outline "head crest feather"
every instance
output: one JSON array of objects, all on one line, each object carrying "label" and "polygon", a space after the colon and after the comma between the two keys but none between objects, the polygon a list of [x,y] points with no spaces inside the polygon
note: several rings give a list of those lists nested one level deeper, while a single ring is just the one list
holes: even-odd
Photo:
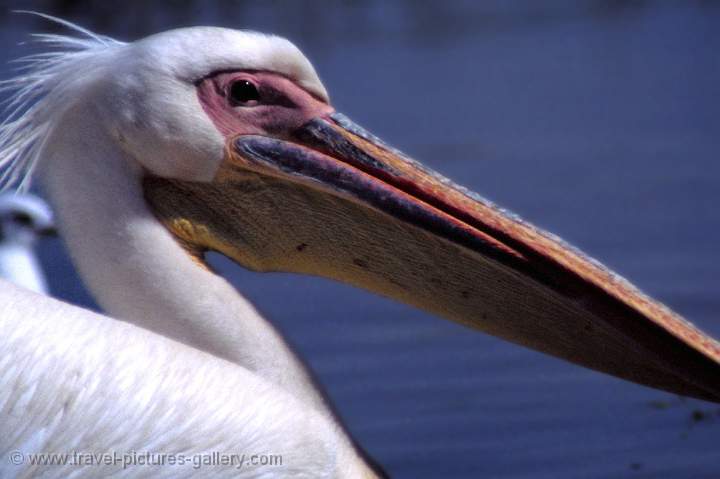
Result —
[{"label": "head crest feather", "polygon": [[0,192],[17,185],[19,191],[27,190],[43,149],[43,145],[58,115],[53,115],[65,104],[74,89],[72,84],[79,81],[78,76],[71,74],[79,70],[87,70],[99,53],[125,44],[108,37],[99,35],[68,21],[41,13],[26,11],[17,11],[38,16],[67,28],[76,35],[42,34],[31,34],[32,42],[46,51],[25,56],[13,61],[18,66],[16,76],[0,81],[0,94],[7,97],[0,104],[3,119],[0,128]]}]

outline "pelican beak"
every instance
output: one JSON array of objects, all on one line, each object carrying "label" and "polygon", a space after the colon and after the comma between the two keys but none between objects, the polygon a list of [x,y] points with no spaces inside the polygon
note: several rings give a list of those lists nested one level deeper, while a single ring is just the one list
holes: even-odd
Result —
[{"label": "pelican beak", "polygon": [[184,243],[197,251],[217,250],[252,270],[297,272],[333,278],[398,300],[487,333],[637,383],[684,395],[720,402],[720,344],[662,305],[644,295],[626,281],[553,236],[518,219],[391,148],[343,116],[334,114],[310,121],[283,139],[260,136],[240,136],[229,141],[224,161],[213,184],[187,183],[156,178],[146,178],[145,193],[158,216]]}]

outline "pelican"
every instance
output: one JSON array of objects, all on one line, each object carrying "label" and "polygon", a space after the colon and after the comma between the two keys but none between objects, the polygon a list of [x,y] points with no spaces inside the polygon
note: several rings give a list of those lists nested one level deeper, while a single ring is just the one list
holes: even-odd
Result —
[{"label": "pelican", "polygon": [[0,197],[0,276],[24,287],[40,293],[47,293],[47,284],[34,250],[39,237],[54,234],[53,218],[51,210],[45,202],[36,195],[29,194],[2,193]]},{"label": "pelican", "polygon": [[[130,43],[119,42],[56,19],[77,32],[75,36],[39,35],[50,51],[26,58],[27,69],[2,84],[10,99],[10,113],[0,132],[0,160],[7,169],[5,181],[26,186],[36,171],[56,214],[60,232],[85,283],[108,316],[104,316],[6,284],[2,287],[2,334],[0,350],[0,456],[0,477],[91,477],[191,477],[199,471],[179,460],[217,453],[247,456],[204,466],[201,475],[235,477],[380,477],[383,472],[354,444],[300,360],[273,327],[244,297],[205,263],[204,254],[213,250],[254,271],[288,271],[332,278],[386,296],[500,338],[647,386],[715,402],[720,401],[720,344],[584,254],[413,161],[335,111],[313,66],[291,42],[275,36],[213,27],[191,27],[161,33]],[[38,465],[36,453],[81,453],[64,466]],[[137,451],[176,455],[144,464],[130,458]],[[281,465],[260,464],[247,458],[268,453],[282,456]]]}]

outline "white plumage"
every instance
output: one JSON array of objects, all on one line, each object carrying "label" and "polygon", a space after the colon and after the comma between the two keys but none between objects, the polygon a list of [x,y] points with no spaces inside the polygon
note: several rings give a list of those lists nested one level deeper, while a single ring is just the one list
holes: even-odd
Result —
[{"label": "white plumage", "polygon": [[140,325],[142,329],[3,284],[1,292],[3,338],[0,342],[0,437],[1,477],[101,477],[111,470],[121,477],[187,477],[198,472],[191,468],[47,467],[9,464],[6,459],[12,451],[31,452],[104,451],[209,452],[283,455],[283,466],[238,469],[217,467],[204,468],[202,475],[222,474],[231,477],[356,477],[369,473],[300,363],[271,325],[223,279],[198,266],[147,209],[140,184],[142,172],[197,181],[212,179],[223,149],[223,140],[200,108],[193,83],[209,73],[231,67],[274,71],[293,79],[322,98],[327,96],[311,65],[288,40],[254,33],[202,27],[166,32],[127,45],[61,22],[81,32],[82,38],[43,34],[37,38],[55,50],[26,58],[27,68],[18,77],[2,82],[2,89],[10,95],[10,116],[0,129],[0,165],[6,167],[5,185],[18,181],[24,188],[37,167],[58,217],[59,228],[83,279],[106,311],[116,318]]},{"label": "white plumage", "polygon": [[47,293],[47,287],[44,275],[34,250],[39,236],[50,232],[54,229],[53,216],[47,204],[40,198],[31,194],[2,193],[0,197],[0,276],[26,288],[41,293]]},{"label": "white plumage", "polygon": [[[321,414],[246,368],[172,341],[148,331],[44,297],[2,282],[2,316],[3,338],[0,342],[0,429],[0,478],[41,477],[55,478],[80,477],[182,477],[320,477],[353,476],[352,471],[333,470],[347,459],[334,424]],[[133,452],[174,453],[190,456],[220,451],[225,454],[281,455],[283,465],[259,467],[211,466],[196,470],[191,462],[184,466],[134,466],[123,470],[122,464],[73,466],[30,466],[30,453],[68,453],[73,451],[99,453],[116,451],[121,455]],[[23,453],[23,464],[11,464],[12,453]]]}]

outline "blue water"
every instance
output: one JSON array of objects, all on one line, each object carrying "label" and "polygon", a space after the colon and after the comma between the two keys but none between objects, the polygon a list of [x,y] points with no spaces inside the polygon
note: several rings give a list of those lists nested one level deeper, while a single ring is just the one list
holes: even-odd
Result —
[{"label": "blue water", "polygon": [[[720,6],[714,1],[660,2],[587,1],[315,2],[306,4],[259,1],[196,2],[161,10],[130,1],[134,7],[116,11],[104,1],[83,9],[70,2],[43,1],[36,6],[125,39],[176,26],[202,23],[257,29],[286,35],[300,45],[316,65],[338,109],[383,138],[450,177],[561,236],[595,256],[715,336],[720,336],[720,77]],[[510,345],[370,294],[324,280],[283,274],[255,275],[214,256],[213,264],[278,325],[315,371],[356,439],[395,477],[609,478],[720,478],[720,407],[633,385]],[[58,241],[47,241],[41,251],[54,294],[69,301],[92,305]],[[44,29],[35,19],[0,17],[1,60],[15,55],[14,42],[27,31]]]}]

